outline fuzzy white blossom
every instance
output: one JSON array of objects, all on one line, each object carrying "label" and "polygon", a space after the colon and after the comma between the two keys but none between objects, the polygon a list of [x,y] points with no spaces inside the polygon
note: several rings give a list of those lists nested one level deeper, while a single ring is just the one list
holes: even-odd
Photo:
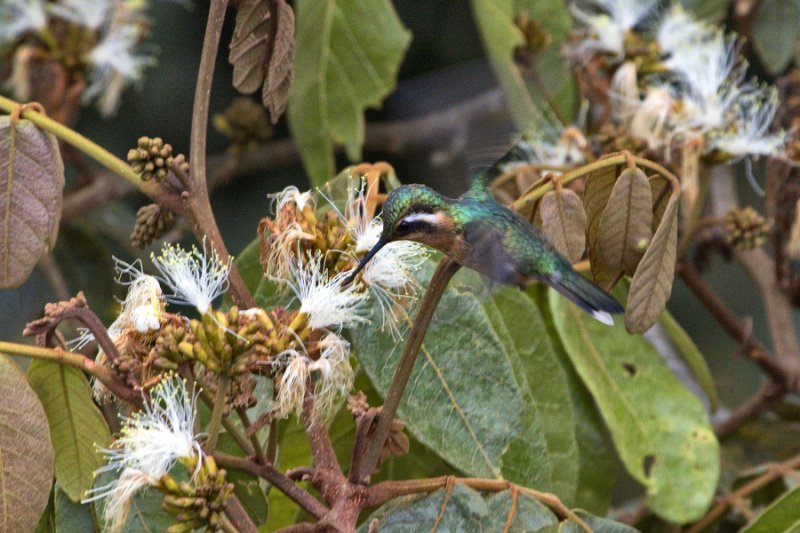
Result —
[{"label": "fuzzy white blossom", "polygon": [[354,373],[349,361],[350,345],[347,341],[335,334],[329,333],[319,341],[317,345],[320,350],[320,357],[308,365],[309,371],[317,374],[315,389],[315,407],[323,413],[330,413],[335,404],[337,398],[346,397],[353,387]]},{"label": "fuzzy white blossom", "polygon": [[28,32],[34,31],[38,31],[46,27],[47,21],[46,5],[44,0],[2,0],[0,3],[0,44],[11,41]]},{"label": "fuzzy white blossom", "polygon": [[165,296],[168,302],[175,304],[190,305],[195,307],[202,315],[208,311],[214,299],[226,292],[229,285],[228,279],[233,258],[229,258],[227,262],[222,262],[216,250],[211,246],[206,246],[205,240],[202,253],[195,245],[189,252],[176,245],[170,244],[164,245],[160,255],[151,254],[151,259],[161,275],[160,281],[170,288],[173,294]]},{"label": "fuzzy white blossom", "polygon": [[276,357],[280,359],[286,359],[287,363],[278,385],[278,390],[276,398],[276,417],[284,418],[293,412],[300,414],[305,396],[307,383],[310,373],[309,364],[310,358],[294,350],[287,350]]},{"label": "fuzzy white blossom", "polygon": [[657,4],[657,0],[586,0],[581,4],[572,6],[573,15],[587,26],[592,36],[581,43],[578,48],[578,53],[593,52],[606,52],[620,59],[623,55],[626,34],[644,20]]},{"label": "fuzzy white blossom", "polygon": [[[155,277],[144,274],[138,261],[130,264],[114,257],[118,282],[129,287],[125,298],[121,304],[120,311],[117,317],[107,330],[109,337],[114,344],[118,345],[123,336],[135,332],[142,334],[160,329],[160,320],[163,314],[163,295],[159,282]],[[93,382],[93,390],[95,398],[101,402],[108,400],[111,392],[96,378]],[[74,350],[81,348],[91,341],[95,340],[90,331],[84,330],[78,338],[71,341],[70,348]],[[96,358],[97,364],[105,365],[108,357],[103,350],[99,349]]]},{"label": "fuzzy white blossom", "polygon": [[279,213],[289,202],[295,202],[298,211],[303,211],[307,205],[313,208],[315,204],[315,200],[310,191],[302,192],[295,186],[288,186],[281,192],[269,195],[275,202],[275,214]]},{"label": "fuzzy white blossom", "polygon": [[89,497],[83,503],[107,498],[103,516],[110,531],[119,531],[126,521],[131,498],[143,487],[156,484],[182,458],[192,458],[199,468],[202,463],[203,451],[194,432],[194,422],[196,414],[196,395],[187,391],[185,382],[177,376],[170,376],[163,379],[150,393],[150,401],[143,410],[123,419],[121,435],[110,449],[99,449],[107,458],[107,464],[96,471],[96,475],[108,472],[119,472],[119,476],[106,485],[92,489]]},{"label": "fuzzy white blossom", "polygon": [[140,53],[138,49],[142,36],[142,27],[137,22],[112,23],[104,32],[100,40],[90,53],[88,59],[92,67],[91,82],[83,94],[84,103],[98,98],[101,113],[107,116],[113,114],[118,107],[122,91],[130,84],[140,82],[147,67],[155,65],[156,61],[153,56]]},{"label": "fuzzy white blossom", "polygon": [[642,102],[635,109],[630,117],[629,128],[631,135],[645,141],[650,149],[655,150],[669,146],[672,135],[671,129],[674,112],[674,101],[669,91],[663,88],[657,87],[650,89]]},{"label": "fuzzy white blossom", "polygon": [[290,279],[284,281],[293,291],[301,303],[299,312],[307,315],[309,324],[313,329],[345,327],[364,321],[364,303],[366,294],[359,291],[355,284],[344,285],[349,273],[341,273],[331,278],[324,267],[322,254],[318,254],[308,259],[303,265],[302,258],[295,258],[290,267]]},{"label": "fuzzy white blossom", "polygon": [[767,156],[776,154],[783,149],[786,138],[782,133],[774,134],[768,134],[778,106],[778,97],[776,89],[764,91],[759,91],[743,95],[738,100],[736,104],[736,115],[728,129],[711,136],[710,143],[710,148],[719,150],[737,159],[748,155],[759,156]]}]

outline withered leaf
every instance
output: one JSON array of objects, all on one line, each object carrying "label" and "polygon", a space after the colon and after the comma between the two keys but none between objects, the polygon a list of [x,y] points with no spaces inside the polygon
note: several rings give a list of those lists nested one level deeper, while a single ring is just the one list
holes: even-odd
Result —
[{"label": "withered leaf", "polygon": [[618,167],[614,166],[597,171],[588,176],[586,180],[584,189],[583,200],[587,221],[587,243],[591,249],[594,246],[597,236],[601,216],[611,194],[618,171]]},{"label": "withered leaf", "polygon": [[2,116],[0,120],[0,231],[0,288],[9,288],[18,286],[26,280],[41,257],[55,244],[62,207],[64,180],[64,169],[56,139],[38,128],[29,120],[19,120],[14,127],[9,116]]},{"label": "withered leaf", "polygon": [[3,481],[0,485],[0,532],[34,531],[40,516],[47,505],[54,473],[54,454],[46,414],[39,399],[28,383],[25,374],[10,357],[0,353],[0,395],[3,399],[3,408],[0,412],[0,469],[0,477]]},{"label": "withered leaf", "polygon": [[673,193],[670,197],[659,225],[633,276],[626,307],[625,324],[627,330],[632,333],[638,333],[646,331],[657,321],[663,310],[671,292],[675,270],[677,238],[677,214],[679,193]]},{"label": "withered leaf", "polygon": [[542,218],[542,230],[544,234],[556,248],[564,256],[571,262],[578,262],[583,255],[586,242],[585,238],[586,216],[581,200],[575,192],[569,189],[563,189],[556,191],[548,191],[541,200],[540,211]]},{"label": "withered leaf", "polygon": [[294,11],[284,0],[243,0],[237,8],[236,25],[230,46],[229,61],[234,67],[233,84],[236,89],[245,94],[251,94],[261,88],[263,104],[269,109],[272,122],[276,122],[285,110],[292,78],[295,49],[294,33],[295,29]]},{"label": "withered leaf", "polygon": [[671,185],[667,179],[658,174],[654,174],[648,178],[650,183],[652,199],[652,209],[653,213],[652,226],[653,231],[655,231],[661,220],[671,194]]},{"label": "withered leaf", "polygon": [[599,229],[600,220],[611,195],[618,172],[618,166],[612,166],[593,173],[587,177],[584,190],[583,201],[587,220],[586,231],[591,269],[594,280],[605,290],[610,290],[622,274],[615,270],[604,269],[597,256],[597,237]]},{"label": "withered leaf", "polygon": [[652,234],[652,197],[650,184],[646,175],[642,170],[636,168],[623,171],[616,181],[599,223],[596,244],[596,257],[603,270],[613,270],[633,273]]}]

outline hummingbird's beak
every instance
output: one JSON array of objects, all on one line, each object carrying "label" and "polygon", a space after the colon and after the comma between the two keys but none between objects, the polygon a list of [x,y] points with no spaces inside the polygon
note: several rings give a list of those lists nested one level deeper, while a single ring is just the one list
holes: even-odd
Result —
[{"label": "hummingbird's beak", "polygon": [[345,286],[349,285],[355,278],[356,276],[367,264],[384,246],[390,242],[388,239],[381,238],[363,258],[355,269],[352,273],[347,279],[344,283]]}]

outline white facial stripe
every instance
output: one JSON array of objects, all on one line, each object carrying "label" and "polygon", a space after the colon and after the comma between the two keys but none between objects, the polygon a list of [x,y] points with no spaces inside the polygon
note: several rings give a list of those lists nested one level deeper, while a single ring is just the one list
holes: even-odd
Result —
[{"label": "white facial stripe", "polygon": [[436,214],[428,213],[415,213],[407,216],[402,219],[408,223],[421,222],[419,221],[435,226],[438,224],[439,220],[438,216]]}]

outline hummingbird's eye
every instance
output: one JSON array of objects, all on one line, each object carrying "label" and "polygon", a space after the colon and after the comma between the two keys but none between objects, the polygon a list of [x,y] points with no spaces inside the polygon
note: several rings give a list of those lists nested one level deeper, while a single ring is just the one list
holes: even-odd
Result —
[{"label": "hummingbird's eye", "polygon": [[403,218],[398,224],[395,229],[395,234],[400,235],[406,234],[410,232],[413,226],[411,222]]}]

